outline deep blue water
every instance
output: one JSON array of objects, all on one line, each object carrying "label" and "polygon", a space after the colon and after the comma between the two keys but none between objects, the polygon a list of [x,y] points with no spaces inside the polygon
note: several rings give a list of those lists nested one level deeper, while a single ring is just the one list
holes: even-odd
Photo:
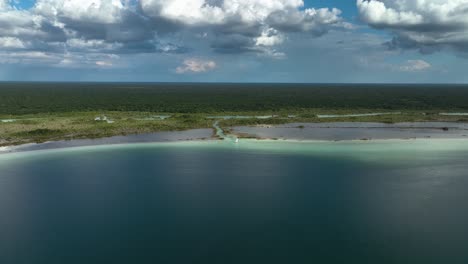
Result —
[{"label": "deep blue water", "polygon": [[455,149],[422,148],[408,152],[407,148],[377,151],[373,148],[362,150],[360,146],[334,145],[330,151],[309,151],[314,144],[289,147],[281,144],[277,146],[281,151],[251,147],[227,147],[179,146],[91,148],[73,151],[54,151],[0,156],[0,263],[69,263],[336,263],[468,263],[468,149]]}]

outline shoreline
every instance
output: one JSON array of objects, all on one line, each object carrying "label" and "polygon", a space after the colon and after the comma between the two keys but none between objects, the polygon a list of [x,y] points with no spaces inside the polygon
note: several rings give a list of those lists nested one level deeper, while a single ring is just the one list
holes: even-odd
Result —
[{"label": "shoreline", "polygon": [[98,151],[117,151],[141,149],[155,149],[168,148],[197,149],[239,151],[266,151],[269,153],[321,153],[325,155],[338,152],[345,156],[354,157],[366,152],[378,152],[385,151],[390,154],[400,151],[453,151],[468,150],[468,140],[451,138],[453,139],[416,139],[408,140],[394,139],[363,141],[359,140],[337,141],[309,140],[273,140],[265,139],[261,140],[251,139],[244,139],[238,145],[231,142],[215,140],[195,140],[177,141],[134,143],[127,143],[92,145],[88,145],[58,148],[46,148],[34,150],[23,151],[0,152],[0,162],[13,161],[19,158],[31,157],[38,157],[44,155],[62,155],[68,153],[83,153]]},{"label": "shoreline", "polygon": [[468,140],[468,123],[429,122],[399,123],[395,124],[351,122],[338,122],[336,123],[294,123],[272,126],[261,125],[255,126],[230,127],[228,132],[220,130],[225,137],[213,136],[213,129],[196,129],[183,131],[163,132],[122,136],[117,136],[95,139],[60,140],[41,143],[33,143],[0,147],[0,155],[23,152],[29,152],[41,150],[64,149],[82,147],[114,146],[122,145],[195,142],[221,142],[231,144],[236,144],[234,140],[238,138],[242,141],[257,142],[291,142],[308,143],[331,142],[374,142],[436,140]]},{"label": "shoreline", "polygon": [[[302,110],[298,112],[290,111],[281,111],[237,112],[231,116],[229,112],[222,112],[222,116],[215,113],[194,113],[190,114],[174,113],[169,114],[150,112],[97,111],[62,113],[36,114],[17,116],[2,116],[9,119],[0,119],[0,146],[7,146],[22,145],[30,143],[82,139],[97,139],[114,136],[157,133],[165,131],[183,131],[193,129],[214,129],[217,138],[235,137],[236,131],[229,133],[230,129],[242,126],[269,125],[286,126],[293,124],[304,124],[305,128],[311,124],[315,124],[314,129],[324,129],[331,124],[362,124],[367,129],[371,129],[372,125],[378,123],[380,127],[385,124],[396,124],[406,122],[446,122],[441,126],[446,126],[468,124],[468,118],[459,116],[440,116],[440,111],[433,111],[429,113],[425,111],[394,112],[390,113],[374,109],[363,109],[354,111],[348,110],[341,110],[331,111],[324,115],[318,115],[328,111],[317,109]],[[254,138],[316,139],[335,140],[373,138],[373,136],[365,133],[358,138],[352,137],[327,137],[312,135],[302,137],[289,132],[283,135],[255,134]],[[412,135],[395,135],[390,138],[410,138]],[[217,124],[226,130],[226,134],[218,133]],[[319,118],[319,116],[324,116],[332,118]],[[212,137],[205,134],[205,138]]]},{"label": "shoreline", "polygon": [[212,136],[212,129],[191,129],[193,130],[179,131],[170,131],[141,134],[136,134],[121,136],[116,136],[100,138],[81,139],[65,140],[49,141],[41,143],[31,143],[16,145],[4,146],[0,147],[0,155],[9,153],[28,152],[41,150],[60,149],[93,146],[103,146],[125,144],[165,143],[176,142],[204,141],[215,140]]}]

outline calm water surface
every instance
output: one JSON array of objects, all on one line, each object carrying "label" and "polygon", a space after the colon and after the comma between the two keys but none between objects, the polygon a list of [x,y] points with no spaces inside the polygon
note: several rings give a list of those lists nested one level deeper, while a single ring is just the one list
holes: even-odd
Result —
[{"label": "calm water surface", "polygon": [[0,155],[0,263],[91,263],[404,263],[468,263],[468,141],[455,140],[359,143],[334,143],[242,142],[238,145],[212,142],[92,147]]}]

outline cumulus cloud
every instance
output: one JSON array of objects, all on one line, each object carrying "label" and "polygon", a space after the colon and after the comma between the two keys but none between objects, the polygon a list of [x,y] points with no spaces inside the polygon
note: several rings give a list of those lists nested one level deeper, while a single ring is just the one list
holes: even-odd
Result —
[{"label": "cumulus cloud", "polygon": [[303,32],[317,38],[334,28],[346,28],[345,24],[340,17],[341,11],[333,8],[304,8],[304,0],[120,0],[37,0],[33,7],[26,10],[14,8],[9,0],[0,0],[0,51],[13,51],[17,54],[32,52],[56,54],[85,53],[108,54],[149,53],[185,53],[192,50],[191,41],[201,35],[205,46],[215,52],[224,53],[232,53],[251,52],[274,57],[284,53],[277,51],[277,46],[286,42],[290,33]]},{"label": "cumulus cloud", "polygon": [[309,32],[315,35],[319,36],[324,34],[334,26],[339,27],[346,27],[345,23],[342,23],[340,15],[341,15],[341,10],[335,8],[331,9],[322,8],[320,9],[305,9],[303,12],[296,9],[289,9],[274,11],[268,18],[268,23],[273,27],[279,30],[287,32]]},{"label": "cumulus cloud", "polygon": [[294,9],[302,7],[304,4],[302,0],[223,0],[219,1],[193,0],[141,0],[141,6],[144,12],[150,16],[155,17],[160,17],[176,21],[185,24],[224,24],[236,22],[253,24],[264,21],[271,14],[277,11],[285,9]]},{"label": "cumulus cloud", "polygon": [[418,49],[424,53],[429,53],[444,48],[452,48],[463,51],[468,51],[468,0],[401,0],[397,1],[391,0],[357,0],[357,5],[361,19],[376,28],[389,30],[395,33],[395,38],[386,45],[391,48],[401,48]]},{"label": "cumulus cloud", "polygon": [[258,46],[273,46],[281,44],[284,40],[284,36],[277,33],[277,31],[273,29],[268,29],[264,31],[263,31],[260,36],[256,38],[256,42],[255,45]]},{"label": "cumulus cloud", "polygon": [[123,2],[120,0],[38,0],[31,12],[44,17],[60,27],[65,29],[69,38],[104,41],[108,43],[117,43],[124,44],[119,47],[123,47],[128,43],[135,45],[135,43],[141,43],[141,49],[147,48],[147,41],[154,40],[155,36],[155,32],[150,23],[135,10],[133,5],[128,2]]},{"label": "cumulus cloud", "polygon": [[340,14],[341,10],[324,8],[319,9],[309,8],[304,9],[304,2],[300,0],[181,0],[141,0],[141,9],[145,15],[159,21],[164,21],[168,23],[173,23],[173,27],[180,26],[189,27],[195,30],[212,31],[214,36],[211,41],[213,50],[224,53],[251,52],[269,52],[265,47],[281,44],[285,38],[285,34],[293,32],[310,32],[314,36],[319,36],[324,34],[332,28],[344,27]]},{"label": "cumulus cloud", "polygon": [[182,65],[176,68],[176,72],[179,74],[190,73],[203,73],[215,69],[217,66],[216,62],[210,60],[192,59],[188,59],[184,61]]},{"label": "cumulus cloud", "polygon": [[0,7],[0,36],[5,37],[11,37],[20,39],[20,41],[25,40],[40,42],[57,42],[65,40],[65,33],[61,28],[51,23],[43,17],[32,13],[28,11],[12,9],[8,2],[4,2],[4,8]]},{"label": "cumulus cloud", "polygon": [[119,0],[82,0],[78,1],[74,0],[37,0],[36,4],[34,8],[35,13],[41,14],[56,20],[65,19],[72,21],[92,21],[98,23],[102,23],[109,24],[118,22],[122,20],[121,12],[124,11],[124,4]]}]

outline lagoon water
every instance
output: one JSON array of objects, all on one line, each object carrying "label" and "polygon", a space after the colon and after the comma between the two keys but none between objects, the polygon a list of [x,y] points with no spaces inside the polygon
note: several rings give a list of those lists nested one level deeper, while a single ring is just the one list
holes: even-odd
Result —
[{"label": "lagoon water", "polygon": [[242,141],[238,144],[223,142],[190,142],[122,145],[35,151],[0,155],[0,263],[92,263],[373,263],[468,263],[468,140],[445,139],[441,140],[349,142],[300,142]]}]

